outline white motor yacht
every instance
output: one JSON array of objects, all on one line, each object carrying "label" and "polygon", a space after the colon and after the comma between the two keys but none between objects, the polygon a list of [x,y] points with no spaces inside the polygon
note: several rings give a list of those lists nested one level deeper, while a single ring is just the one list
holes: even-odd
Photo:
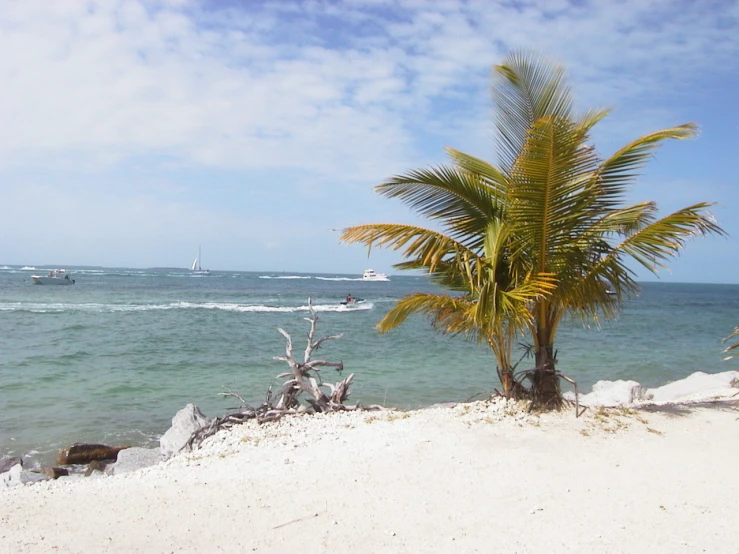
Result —
[{"label": "white motor yacht", "polygon": [[65,269],[54,269],[45,276],[37,275],[32,275],[32,278],[35,284],[44,285],[71,285],[75,283],[75,281]]},{"label": "white motor yacht", "polygon": [[367,281],[389,281],[388,275],[384,273],[379,273],[372,269],[366,269],[363,274],[362,280]]}]

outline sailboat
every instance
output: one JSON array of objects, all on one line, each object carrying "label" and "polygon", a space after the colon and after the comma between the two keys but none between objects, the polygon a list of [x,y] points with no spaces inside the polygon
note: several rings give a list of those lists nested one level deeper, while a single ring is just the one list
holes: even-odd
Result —
[{"label": "sailboat", "polygon": [[199,244],[198,256],[194,260],[190,269],[195,274],[201,274],[203,275],[210,274],[210,270],[203,270],[201,267],[201,248]]}]

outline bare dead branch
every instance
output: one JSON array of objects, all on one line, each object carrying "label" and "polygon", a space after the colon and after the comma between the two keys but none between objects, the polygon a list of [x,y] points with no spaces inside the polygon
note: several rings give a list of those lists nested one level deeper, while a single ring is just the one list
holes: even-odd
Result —
[{"label": "bare dead branch", "polygon": [[[287,363],[291,371],[279,374],[278,378],[288,378],[283,383],[275,401],[272,394],[272,387],[268,390],[263,404],[255,408],[249,405],[242,396],[231,391],[220,393],[225,397],[235,397],[241,401],[243,407],[238,411],[213,420],[211,424],[192,434],[189,443],[191,447],[199,445],[202,441],[220,431],[253,419],[260,424],[277,421],[286,415],[293,415],[318,412],[385,409],[378,405],[362,406],[358,403],[354,406],[346,406],[344,403],[350,395],[349,389],[354,377],[354,373],[336,383],[322,383],[319,367],[334,367],[340,374],[344,367],[343,361],[333,362],[326,360],[311,360],[313,353],[327,341],[342,338],[342,334],[328,336],[315,340],[318,318],[309,297],[308,306],[311,316],[305,319],[310,325],[303,363],[297,363],[293,357],[293,343],[290,333],[279,327],[278,331],[286,339],[285,356],[273,356],[274,360]],[[301,404],[302,397],[307,404]]]},{"label": "bare dead branch", "polygon": [[234,397],[240,400],[243,406],[248,406],[248,404],[242,396],[236,393],[231,391],[229,391],[225,392],[219,393],[219,395],[225,397]]}]

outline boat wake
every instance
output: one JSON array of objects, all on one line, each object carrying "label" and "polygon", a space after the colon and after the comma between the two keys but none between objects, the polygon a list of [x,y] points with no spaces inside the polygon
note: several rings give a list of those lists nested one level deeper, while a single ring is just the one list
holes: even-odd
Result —
[{"label": "boat wake", "polygon": [[[277,312],[286,313],[309,312],[309,305],[293,306],[244,305],[232,304],[201,304],[197,305],[187,306],[194,308],[217,309],[228,311],[256,313],[272,313]],[[316,304],[312,306],[314,311],[319,312],[340,312],[363,311],[374,309],[374,304],[367,302],[363,303],[354,305],[330,304]]]},{"label": "boat wake", "polygon": [[362,278],[340,277],[311,276],[309,275],[282,275],[278,276],[262,275],[258,277],[261,279],[288,280],[312,280],[312,279],[324,281],[334,281],[338,282],[343,281],[355,282],[364,280]]},{"label": "boat wake", "polygon": [[314,278],[311,276],[291,275],[277,276],[263,275],[258,277],[261,279],[267,279],[288,280],[306,280]]},{"label": "boat wake", "polygon": [[[82,303],[78,304],[68,303],[31,303],[12,302],[8,303],[0,303],[0,312],[62,313],[67,312],[107,313],[126,312],[138,312],[185,309],[219,310],[232,312],[265,313],[286,313],[309,312],[309,305],[289,306],[261,305],[262,304],[248,305],[232,303],[206,302],[202,303],[182,302],[175,302],[164,304],[116,304]],[[370,302],[364,302],[357,304],[343,305],[339,303],[321,304],[314,304],[313,309],[317,312],[345,312],[370,310],[374,308],[374,304]]]}]

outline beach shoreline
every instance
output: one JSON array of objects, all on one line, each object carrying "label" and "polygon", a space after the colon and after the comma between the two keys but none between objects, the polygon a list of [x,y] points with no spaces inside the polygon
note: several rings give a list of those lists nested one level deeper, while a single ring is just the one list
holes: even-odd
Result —
[{"label": "beach shoreline", "polygon": [[299,549],[303,552],[490,552],[492,544],[504,552],[697,552],[736,553],[736,515],[739,511],[739,484],[736,479],[736,461],[739,457],[739,415],[736,398],[727,396],[723,401],[651,404],[639,407],[589,408],[577,419],[573,410],[530,415],[514,402],[484,401],[410,411],[350,412],[287,418],[270,425],[246,423],[207,439],[200,449],[135,472],[111,477],[51,481],[9,489],[0,493],[0,550],[18,552],[283,552]]},{"label": "beach shoreline", "polygon": [[[307,297],[321,307],[318,336],[344,334],[341,339],[325,343],[322,357],[345,362],[346,374],[355,373],[350,401],[409,409],[450,401],[462,401],[487,397],[497,385],[494,357],[488,346],[434,332],[423,317],[410,320],[393,332],[380,335],[374,327],[381,315],[407,294],[437,290],[427,279],[402,275],[387,283],[358,283],[347,291],[346,281],[327,281],[310,274],[300,278],[269,278],[263,271],[213,275],[206,279],[164,271],[108,270],[77,272],[81,287],[62,287],[64,291],[23,284],[18,273],[0,272],[0,287],[7,293],[0,307],[6,317],[0,318],[4,349],[0,386],[6,393],[0,437],[0,455],[27,456],[29,464],[51,465],[58,451],[76,442],[154,447],[176,412],[188,403],[197,404],[207,416],[219,416],[239,405],[234,399],[224,399],[219,392],[236,391],[252,405],[261,405],[270,386],[276,391],[284,381],[275,377],[288,366],[272,358],[285,352],[285,341],[276,328],[283,328],[293,336],[296,350],[305,348]],[[587,392],[600,379],[637,379],[648,388],[686,377],[695,370],[715,374],[738,366],[723,360],[721,339],[736,325],[739,285],[685,285],[670,283],[644,283],[641,296],[625,304],[619,319],[592,330],[567,317],[558,337],[558,369],[577,382],[581,392]],[[339,302],[348,292],[373,301],[373,310],[341,310]],[[333,382],[333,370],[323,376]],[[519,368],[531,369],[526,359]]]}]

